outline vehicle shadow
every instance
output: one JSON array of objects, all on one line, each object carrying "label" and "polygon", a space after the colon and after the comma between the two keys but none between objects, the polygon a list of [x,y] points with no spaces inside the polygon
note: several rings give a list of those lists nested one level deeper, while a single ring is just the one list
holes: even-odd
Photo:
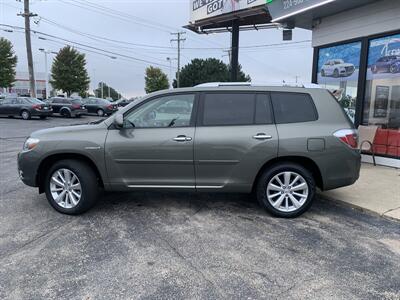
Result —
[{"label": "vehicle shadow", "polygon": [[252,221],[265,218],[276,219],[263,209],[252,194],[212,193],[178,192],[160,192],[156,191],[142,192],[128,192],[124,193],[120,192],[107,193],[100,197],[97,203],[86,215],[95,216],[103,215],[119,217],[126,215],[130,216],[135,215],[145,219],[150,215],[159,215],[168,218],[178,219],[182,221],[185,221],[197,215],[216,215],[228,217],[238,217],[238,218]]}]

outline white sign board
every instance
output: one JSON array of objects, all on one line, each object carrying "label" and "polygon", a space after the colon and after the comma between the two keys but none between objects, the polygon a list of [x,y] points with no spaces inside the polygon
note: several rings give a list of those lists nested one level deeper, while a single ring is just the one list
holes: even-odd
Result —
[{"label": "white sign board", "polygon": [[226,14],[246,9],[257,6],[264,5],[266,4],[266,0],[190,0],[190,9],[191,15],[190,22],[193,23],[197,21],[202,20],[224,14]]}]

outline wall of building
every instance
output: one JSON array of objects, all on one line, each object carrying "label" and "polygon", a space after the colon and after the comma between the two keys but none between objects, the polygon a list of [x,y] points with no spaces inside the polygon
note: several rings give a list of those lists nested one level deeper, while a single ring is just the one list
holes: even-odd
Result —
[{"label": "wall of building", "polygon": [[400,0],[382,0],[371,4],[344,12],[328,17],[321,19],[319,24],[317,20],[315,22],[315,26],[313,30],[312,45],[314,47],[360,37],[367,36],[400,29]]}]

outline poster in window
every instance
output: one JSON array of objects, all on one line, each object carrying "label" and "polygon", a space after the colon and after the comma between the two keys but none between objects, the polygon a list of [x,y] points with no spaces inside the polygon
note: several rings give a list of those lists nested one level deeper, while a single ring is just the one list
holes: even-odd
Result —
[{"label": "poster in window", "polygon": [[374,39],[370,41],[368,61],[368,69],[367,78],[368,80],[375,79],[380,79],[393,78],[400,77],[400,34]]},{"label": "poster in window", "polygon": [[374,107],[374,117],[377,118],[383,118],[387,117],[388,104],[389,100],[389,93],[390,89],[389,86],[376,86],[375,102]]},{"label": "poster in window", "polygon": [[318,83],[347,81],[350,80],[358,80],[358,75],[360,63],[361,46],[361,42],[354,42],[326,48],[322,48],[319,50],[318,71]]}]

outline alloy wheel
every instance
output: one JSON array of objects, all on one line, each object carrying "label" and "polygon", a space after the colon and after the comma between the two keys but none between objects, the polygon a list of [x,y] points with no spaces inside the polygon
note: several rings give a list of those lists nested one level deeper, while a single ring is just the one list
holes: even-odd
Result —
[{"label": "alloy wheel", "polygon": [[301,208],[305,203],[308,197],[309,193],[308,185],[305,179],[299,174],[295,172],[289,171],[285,171],[287,172],[282,172],[276,175],[268,182],[266,190],[266,195],[269,202],[276,210],[283,212],[292,212],[297,210]]},{"label": "alloy wheel", "polygon": [[21,115],[24,120],[28,120],[29,118],[29,112],[25,111],[23,111]]},{"label": "alloy wheel", "polygon": [[82,195],[82,190],[80,182],[78,178],[75,173],[68,169],[63,168],[55,171],[52,175],[50,179],[50,191],[53,199],[59,206],[63,208],[70,209],[76,207],[81,199]]}]

